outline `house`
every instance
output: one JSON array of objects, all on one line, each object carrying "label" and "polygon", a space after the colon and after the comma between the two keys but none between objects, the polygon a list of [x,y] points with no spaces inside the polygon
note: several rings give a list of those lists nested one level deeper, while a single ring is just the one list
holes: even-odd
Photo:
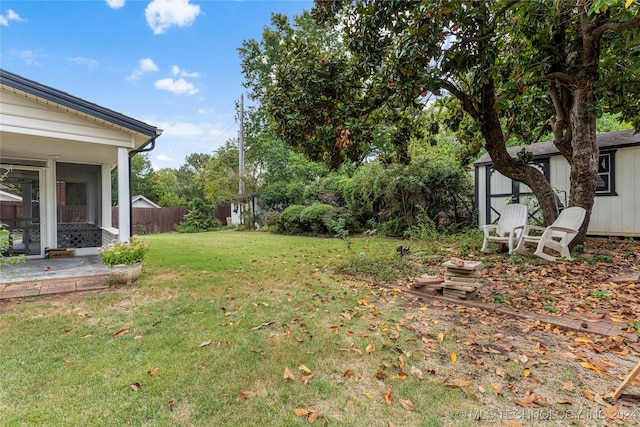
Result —
[{"label": "house", "polygon": [[[138,153],[152,150],[162,131],[156,127],[7,71],[0,68],[0,177],[3,187],[11,189],[11,193],[23,195],[21,201],[0,201],[0,221],[10,228],[14,253],[22,253],[34,257],[43,257],[47,248],[75,248],[76,255],[95,254],[101,245],[114,240],[127,241],[131,235],[131,197],[129,192],[130,158]],[[112,228],[111,189],[111,171],[117,167],[118,219],[119,229]]]},{"label": "house", "polygon": [[[600,151],[597,190],[587,234],[593,236],[629,236],[640,237],[640,135],[628,130],[598,134],[597,141]],[[480,226],[492,223],[497,220],[505,205],[511,201],[530,204],[530,215],[535,212],[531,199],[535,200],[528,186],[505,177],[493,168],[490,156],[486,154],[474,162],[475,180],[475,197]],[[570,184],[570,168],[568,162],[560,154],[552,142],[543,142],[524,147],[534,155],[533,164],[540,168],[562,202],[566,206],[569,196]],[[522,147],[511,147],[507,150],[513,158]]]},{"label": "house", "polygon": [[5,191],[0,190],[0,201],[11,202],[20,202],[22,201],[22,197],[13,194]]},{"label": "house", "polygon": [[138,195],[133,197],[131,203],[133,208],[161,208],[160,206],[149,199],[142,195]]}]

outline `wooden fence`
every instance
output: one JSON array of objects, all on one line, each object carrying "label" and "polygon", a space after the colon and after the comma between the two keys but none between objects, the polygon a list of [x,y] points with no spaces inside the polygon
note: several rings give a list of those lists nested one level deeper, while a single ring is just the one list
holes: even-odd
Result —
[{"label": "wooden fence", "polygon": [[[132,208],[132,221],[134,234],[154,234],[174,231],[176,225],[182,222],[189,209],[186,207],[169,207],[165,208]],[[58,205],[57,209],[58,221],[64,223],[79,223],[87,221],[87,206]],[[22,202],[2,202],[0,205],[0,218],[7,220],[13,218],[20,218],[22,214]],[[226,218],[231,216],[231,205],[217,206],[215,216],[226,226]],[[112,207],[112,227],[118,228],[118,216],[117,207]],[[37,203],[33,204],[33,217],[39,218],[39,207]]]},{"label": "wooden fence", "polygon": [[[183,221],[185,215],[189,209],[185,207],[168,207],[164,208],[132,208],[132,214],[133,234],[157,234],[171,231],[175,231],[175,226]],[[112,207],[112,227],[118,228],[118,216],[117,207]]]}]

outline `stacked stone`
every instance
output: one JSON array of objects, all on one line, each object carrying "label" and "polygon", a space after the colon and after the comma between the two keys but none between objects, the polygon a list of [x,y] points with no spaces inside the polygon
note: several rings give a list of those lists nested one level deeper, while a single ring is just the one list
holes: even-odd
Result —
[{"label": "stacked stone", "polygon": [[482,282],[476,273],[482,262],[477,261],[467,261],[457,258],[453,258],[442,264],[446,269],[444,276],[444,282],[442,286],[443,292],[443,296],[462,299],[468,299],[475,296],[477,290],[482,286]]}]

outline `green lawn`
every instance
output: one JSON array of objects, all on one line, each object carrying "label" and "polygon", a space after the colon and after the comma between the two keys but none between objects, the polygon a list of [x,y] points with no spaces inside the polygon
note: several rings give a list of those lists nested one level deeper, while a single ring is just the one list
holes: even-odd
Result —
[{"label": "green lawn", "polygon": [[[351,251],[342,240],[283,236],[264,233],[225,231],[187,235],[174,233],[144,237],[152,246],[141,277],[135,284],[81,299],[35,299],[0,317],[0,424],[4,426],[192,425],[197,426],[292,426],[299,425],[386,426],[388,421],[398,426],[463,425],[451,408],[475,408],[474,400],[439,380],[430,380],[422,335],[407,326],[400,296],[373,288],[365,282],[352,280],[336,272],[342,266],[396,258],[398,276],[410,275],[394,252],[397,241],[381,239],[353,239]],[[310,416],[297,416],[296,409],[310,410]]]}]

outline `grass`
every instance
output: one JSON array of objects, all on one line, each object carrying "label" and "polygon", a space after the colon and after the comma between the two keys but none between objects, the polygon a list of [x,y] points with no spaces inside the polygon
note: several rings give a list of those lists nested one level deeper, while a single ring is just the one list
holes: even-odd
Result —
[{"label": "grass", "polygon": [[[152,246],[141,277],[136,284],[76,300],[40,300],[1,316],[0,379],[0,422],[3,426],[116,425],[291,426],[308,424],[308,419],[293,414],[298,407],[320,412],[318,423],[353,426],[386,425],[386,419],[398,425],[432,426],[452,424],[463,426],[465,421],[454,421],[452,408],[474,408],[474,403],[439,381],[420,380],[423,372],[428,369],[420,334],[404,325],[402,306],[395,295],[378,290],[362,282],[350,280],[335,271],[359,263],[361,252],[371,263],[362,263],[386,279],[391,273],[410,277],[414,272],[400,257],[384,264],[383,257],[394,258],[395,241],[376,239],[354,239],[352,252],[338,239],[289,237],[259,233],[214,232],[188,235],[168,234],[144,237]],[[407,410],[397,403],[400,399],[411,400],[416,410]],[[383,403],[387,389],[393,392],[392,404]],[[455,351],[456,344],[449,342],[442,355]],[[295,379],[282,377],[287,367]]]}]

